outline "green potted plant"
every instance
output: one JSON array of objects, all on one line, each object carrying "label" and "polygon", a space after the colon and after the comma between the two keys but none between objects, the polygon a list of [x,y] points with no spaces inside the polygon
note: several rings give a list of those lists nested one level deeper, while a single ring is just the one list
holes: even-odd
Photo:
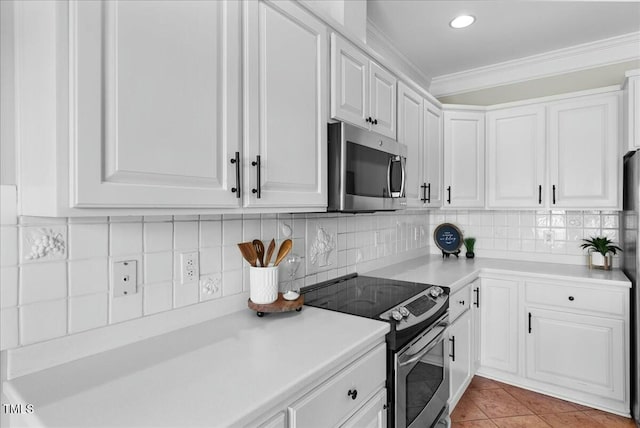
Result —
[{"label": "green potted plant", "polygon": [[614,244],[608,237],[592,237],[588,239],[583,239],[584,243],[580,247],[589,251],[589,267],[594,268],[608,270],[612,269],[612,256],[617,254],[617,251],[622,251],[622,249]]},{"label": "green potted plant", "polygon": [[475,258],[474,249],[476,238],[472,237],[468,237],[470,238],[465,238],[463,242],[465,246],[466,250],[466,258]]}]

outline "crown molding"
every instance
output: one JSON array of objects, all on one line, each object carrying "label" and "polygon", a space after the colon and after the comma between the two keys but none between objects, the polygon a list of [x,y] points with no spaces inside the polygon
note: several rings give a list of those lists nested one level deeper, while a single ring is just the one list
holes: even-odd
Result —
[{"label": "crown molding", "polygon": [[452,95],[531,80],[634,60],[640,59],[640,31],[627,34],[539,54],[486,66],[435,77],[431,81],[430,91],[434,96],[439,97]]},{"label": "crown molding", "polygon": [[[386,60],[395,62],[397,68],[409,70],[414,77],[412,80],[421,80],[414,83],[417,84],[422,88],[427,88],[431,81],[431,77],[429,76],[407,57],[402,53],[398,49],[392,42],[390,38],[369,18],[367,20],[367,44],[369,45],[372,38],[386,50],[389,54],[386,55]],[[390,53],[395,58],[390,58]]]}]

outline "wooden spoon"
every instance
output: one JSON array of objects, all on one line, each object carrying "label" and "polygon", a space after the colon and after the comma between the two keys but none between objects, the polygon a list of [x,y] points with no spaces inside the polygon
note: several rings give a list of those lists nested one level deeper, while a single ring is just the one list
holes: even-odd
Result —
[{"label": "wooden spoon", "polygon": [[252,242],[246,242],[244,243],[239,243],[237,244],[240,250],[243,257],[251,266],[256,267],[257,254],[255,250],[254,246]]},{"label": "wooden spoon", "polygon": [[257,255],[257,258],[260,263],[260,266],[263,267],[265,266],[264,261],[264,246],[261,240],[256,239],[252,241],[254,248]]},{"label": "wooden spoon", "polygon": [[268,247],[266,255],[265,266],[267,266],[268,267],[275,248],[275,241],[276,240],[272,239]]},{"label": "wooden spoon", "polygon": [[286,239],[281,245],[279,249],[278,253],[274,266],[278,266],[281,261],[285,258],[290,251],[293,245],[291,239]]}]

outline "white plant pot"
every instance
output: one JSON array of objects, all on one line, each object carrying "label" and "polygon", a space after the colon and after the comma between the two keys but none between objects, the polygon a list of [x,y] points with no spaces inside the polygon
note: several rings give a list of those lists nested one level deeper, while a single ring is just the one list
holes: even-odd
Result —
[{"label": "white plant pot", "polygon": [[603,255],[598,252],[589,252],[589,267],[593,269],[611,270],[612,266],[612,254]]}]

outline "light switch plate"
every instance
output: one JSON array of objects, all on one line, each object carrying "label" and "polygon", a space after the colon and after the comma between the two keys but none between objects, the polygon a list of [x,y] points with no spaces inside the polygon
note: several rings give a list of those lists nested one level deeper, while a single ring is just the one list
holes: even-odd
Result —
[{"label": "light switch plate", "polygon": [[126,260],[128,261],[113,262],[113,276],[112,280],[113,284],[113,297],[120,297],[130,295],[137,293],[137,260]]}]

